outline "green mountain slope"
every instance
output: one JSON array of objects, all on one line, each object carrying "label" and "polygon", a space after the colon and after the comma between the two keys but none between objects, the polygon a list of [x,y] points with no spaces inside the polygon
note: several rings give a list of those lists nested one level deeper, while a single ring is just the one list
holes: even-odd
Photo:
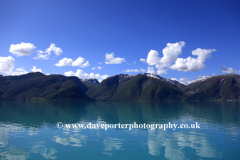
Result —
[{"label": "green mountain slope", "polygon": [[228,75],[214,76],[207,79],[195,82],[191,84],[186,87],[186,94],[187,96],[185,100],[240,100],[240,77],[239,75],[231,74],[226,74]]},{"label": "green mountain slope", "polygon": [[15,99],[20,100],[82,100],[86,101],[87,100],[92,100],[88,96],[83,93],[81,89],[80,84],[83,85],[79,79],[77,77],[71,78],[60,75],[48,75],[48,76],[38,72],[39,73],[29,73],[24,75],[18,76],[1,76],[0,79],[0,99],[7,100],[11,100]]},{"label": "green mountain slope", "polygon": [[121,74],[111,77],[110,77],[105,80],[95,88],[91,88],[85,93],[92,98],[98,100],[115,100],[119,101],[126,100],[130,101],[133,100],[181,100],[181,99],[183,95],[183,91],[178,88],[177,86],[168,82],[147,76],[146,75],[140,74],[136,76],[132,76]]}]

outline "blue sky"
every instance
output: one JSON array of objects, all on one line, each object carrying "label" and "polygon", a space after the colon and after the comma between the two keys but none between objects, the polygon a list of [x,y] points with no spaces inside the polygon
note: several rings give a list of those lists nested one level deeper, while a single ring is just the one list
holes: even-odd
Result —
[{"label": "blue sky", "polygon": [[[166,78],[176,78],[186,84],[199,78],[210,76],[214,74],[219,75],[229,73],[240,74],[239,52],[240,48],[240,1],[236,0],[203,0],[199,1],[191,0],[160,0],[156,1],[138,0],[69,0],[71,1],[63,0],[0,0],[0,7],[0,74],[5,75],[17,75],[38,70],[39,68],[45,74],[52,74],[75,75],[81,78],[96,78],[101,79],[118,74],[136,74],[148,72],[154,73]],[[163,48],[166,52],[163,56]],[[145,60],[140,61],[141,58]]]}]

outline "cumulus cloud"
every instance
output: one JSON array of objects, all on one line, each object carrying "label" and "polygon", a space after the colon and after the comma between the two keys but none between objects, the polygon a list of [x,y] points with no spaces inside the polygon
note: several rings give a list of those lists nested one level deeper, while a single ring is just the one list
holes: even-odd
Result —
[{"label": "cumulus cloud", "polygon": [[101,78],[99,79],[103,80],[109,77],[108,75],[104,75],[99,77]]},{"label": "cumulus cloud", "polygon": [[38,53],[36,57],[32,58],[35,59],[41,59],[45,60],[49,59],[49,55],[50,56],[52,52],[57,56],[58,56],[64,52],[60,49],[62,48],[56,47],[54,43],[51,43],[49,47],[50,48],[48,48],[44,51],[39,50],[35,51]]},{"label": "cumulus cloud", "polygon": [[[162,50],[163,55],[160,59],[158,51],[154,50],[150,50],[150,52],[148,54],[147,59],[146,61],[148,65],[156,65],[157,70],[158,68],[157,74],[167,74],[166,70],[165,68],[170,66],[173,62],[175,62],[180,54],[182,54],[182,49],[185,45],[185,42],[182,41],[175,43],[168,43],[166,47]],[[144,59],[143,60],[144,62]]]},{"label": "cumulus cloud", "polygon": [[28,72],[22,68],[18,68],[14,70],[11,74],[12,75],[21,75],[29,73]]},{"label": "cumulus cloud", "polygon": [[234,69],[230,67],[231,68],[224,67],[226,66],[221,66],[222,72],[223,73],[225,73],[230,74],[234,72]]},{"label": "cumulus cloud", "polygon": [[18,68],[14,70],[15,61],[14,58],[13,58],[10,56],[6,57],[0,57],[0,73],[3,75],[20,75],[28,73],[28,72],[21,68]]},{"label": "cumulus cloud", "polygon": [[122,72],[146,72],[146,70],[141,68],[140,70],[136,69],[128,69],[125,71]]},{"label": "cumulus cloud", "polygon": [[103,67],[99,66],[97,67],[93,67],[92,70],[99,69],[103,69]]},{"label": "cumulus cloud", "polygon": [[38,53],[36,57],[32,58],[35,59],[41,59],[45,60],[49,59],[49,55],[48,54],[44,54],[44,52],[40,50],[35,51]]},{"label": "cumulus cloud", "polygon": [[146,59],[141,58],[140,61],[145,62],[146,62]]},{"label": "cumulus cloud", "polygon": [[[194,78],[194,80],[189,80],[189,78],[180,78],[179,80],[175,78],[171,78],[171,80],[175,80],[185,85],[188,85],[194,82],[199,80],[203,80],[208,78],[211,76],[206,75],[204,76],[199,76]],[[216,74],[211,75],[213,76]]]},{"label": "cumulus cloud", "polygon": [[205,68],[205,64],[203,63],[207,60],[206,59],[211,57],[211,53],[214,51],[217,51],[214,49],[203,49],[199,48],[193,51],[192,50],[192,55],[199,56],[196,58],[189,57],[185,59],[181,58],[177,58],[176,62],[170,68],[174,70],[183,71],[187,72],[188,71],[197,71],[202,69]]},{"label": "cumulus cloud", "polygon": [[147,74],[148,73],[156,74],[155,73],[155,72],[153,67],[148,66]]},{"label": "cumulus cloud", "polygon": [[125,59],[124,58],[116,57],[115,59],[114,55],[114,52],[109,54],[107,52],[105,56],[106,58],[105,64],[122,64],[120,63],[125,62]]},{"label": "cumulus cloud", "polygon": [[157,64],[156,67],[158,70],[157,69],[157,74],[161,75],[162,74],[167,74],[166,68],[165,70],[161,65]]},{"label": "cumulus cloud", "polygon": [[189,81],[188,78],[180,78],[179,80],[175,78],[171,78],[171,80],[174,80],[179,82],[185,85],[187,85],[193,82],[194,81]]},{"label": "cumulus cloud", "polygon": [[162,50],[163,56],[162,58],[158,57],[159,54],[158,51],[154,50],[150,50],[150,53],[149,51],[148,56],[146,62],[150,65],[159,65],[158,69],[161,66],[163,68],[168,66],[172,64],[171,63],[175,62],[178,57],[182,52],[182,47],[186,46],[185,45],[185,42],[181,41],[182,42],[172,43],[168,43],[166,47]]},{"label": "cumulus cloud", "polygon": [[52,44],[49,46],[50,47],[46,49],[45,52],[46,53],[48,53],[48,55],[51,55],[52,50],[54,54],[58,56],[62,53],[64,52],[60,49],[62,48],[56,47],[54,43],[50,43]]},{"label": "cumulus cloud", "polygon": [[[206,59],[211,57],[211,53],[217,50],[213,49],[206,49],[196,48],[198,49],[192,51],[192,55],[197,56],[197,58],[196,58],[189,57],[185,59],[177,57],[182,54],[182,49],[185,45],[185,41],[179,41],[181,42],[172,43],[168,43],[166,47],[162,50],[163,55],[160,59],[158,51],[154,50],[150,50],[147,57],[146,61],[148,65],[154,65],[158,69],[157,74],[167,74],[167,69],[165,68],[169,68],[173,70],[183,71],[187,72],[188,71],[197,71],[202,69],[205,68],[205,64]],[[145,59],[141,59],[139,60],[144,62]]]},{"label": "cumulus cloud", "polygon": [[11,57],[13,56],[10,56],[6,57],[0,57],[0,73],[4,75],[10,75],[11,73],[14,68],[15,63],[14,62],[14,58]]},{"label": "cumulus cloud", "polygon": [[100,81],[110,76],[106,75],[102,75],[102,76],[99,74],[94,74],[93,72],[89,74],[84,72],[83,70],[78,69],[77,72],[69,71],[64,73],[65,76],[76,76],[81,79],[91,79],[89,78],[95,79],[93,78],[100,80]]},{"label": "cumulus cloud", "polygon": [[43,73],[41,69],[37,69],[36,66],[32,66],[34,67],[30,70],[33,72],[39,72]]},{"label": "cumulus cloud", "polygon": [[73,61],[71,58],[68,58],[66,57],[60,60],[59,61],[57,64],[54,65],[61,67],[62,66],[71,66],[71,65]]},{"label": "cumulus cloud", "polygon": [[9,51],[10,52],[14,54],[16,54],[17,57],[22,56],[26,56],[31,54],[32,53],[32,49],[33,51],[36,47],[33,45],[34,44],[21,42],[21,44],[11,44]]},{"label": "cumulus cloud", "polygon": [[40,54],[44,53],[42,50],[38,50],[35,52],[40,53],[42,53]]},{"label": "cumulus cloud", "polygon": [[148,54],[146,62],[149,64],[147,65],[155,65],[159,63],[160,63],[160,58],[157,56],[159,55],[158,51],[154,50],[150,50],[150,52]]},{"label": "cumulus cloud", "polygon": [[75,60],[72,64],[72,66],[78,66],[82,68],[90,66],[90,65],[89,61],[86,61],[85,58],[84,58],[80,56],[80,57]]},{"label": "cumulus cloud", "polygon": [[101,77],[97,80],[101,83],[104,79],[106,79],[110,76],[108,75],[102,75],[104,76],[99,76]]}]

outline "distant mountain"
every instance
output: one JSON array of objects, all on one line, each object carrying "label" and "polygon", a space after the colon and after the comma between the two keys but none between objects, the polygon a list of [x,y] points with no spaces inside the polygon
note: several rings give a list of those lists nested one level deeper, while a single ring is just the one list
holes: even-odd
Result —
[{"label": "distant mountain", "polygon": [[185,92],[187,96],[185,100],[240,100],[240,76],[238,75],[232,74],[228,74],[226,75],[212,76],[212,77],[202,80],[197,81],[187,86]]},{"label": "distant mountain", "polygon": [[186,86],[179,82],[175,80],[167,79],[157,75],[150,73],[144,73],[145,76],[146,74],[146,76],[158,79],[162,81],[171,83],[177,86],[179,89],[183,90],[187,87]]},{"label": "distant mountain", "polygon": [[98,79],[92,79],[80,80],[77,76],[68,77],[61,75],[45,75],[39,72],[35,73],[30,73],[18,76],[0,76],[0,100],[70,100],[85,101],[92,100],[115,101],[134,101],[138,100],[149,101],[178,100],[192,101],[199,100],[199,101],[206,100],[240,100],[240,75],[231,74],[216,76],[194,82],[187,86],[182,84],[177,81],[167,79],[160,76],[148,73],[135,75],[119,74],[108,78],[99,83]]},{"label": "distant mountain", "polygon": [[84,82],[96,84],[100,84],[98,80],[96,79],[81,79],[82,82]]},{"label": "distant mountain", "polygon": [[11,100],[15,99],[20,100],[76,100],[81,101],[92,100],[86,95],[85,95],[81,88],[82,86],[84,89],[84,84],[76,77],[66,77],[62,75],[45,75],[39,72],[35,73],[29,73],[24,75],[16,76],[0,76],[0,99],[5,100]]},{"label": "distant mountain", "polygon": [[82,84],[84,84],[85,88],[83,87],[81,87],[82,91],[85,93],[91,88],[97,87],[100,83],[99,82],[97,79],[81,79]]},{"label": "distant mountain", "polygon": [[147,74],[130,75],[124,74],[118,74],[120,75],[113,76],[106,79],[101,82],[98,86],[94,88],[90,88],[86,93],[88,96],[94,99],[99,100],[130,100],[128,101],[135,100],[181,100],[184,93],[183,92],[178,86],[172,83],[172,81],[169,81],[159,76],[152,77],[155,75]]}]

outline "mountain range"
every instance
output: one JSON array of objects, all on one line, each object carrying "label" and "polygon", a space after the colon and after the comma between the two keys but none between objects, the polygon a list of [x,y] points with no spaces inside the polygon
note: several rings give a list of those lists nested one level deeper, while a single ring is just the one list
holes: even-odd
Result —
[{"label": "mountain range", "polygon": [[39,72],[31,73],[18,76],[0,76],[0,100],[60,100],[89,101],[93,100],[108,101],[135,101],[139,100],[144,101],[164,101],[168,100],[185,101],[221,100],[240,100],[240,76],[235,74],[231,74],[215,76],[210,77],[202,80],[196,81],[186,86],[177,81],[164,78],[160,76],[148,73],[135,75],[121,74],[109,77],[100,83],[97,79],[80,79],[74,76],[68,77],[61,75],[45,75]]}]

